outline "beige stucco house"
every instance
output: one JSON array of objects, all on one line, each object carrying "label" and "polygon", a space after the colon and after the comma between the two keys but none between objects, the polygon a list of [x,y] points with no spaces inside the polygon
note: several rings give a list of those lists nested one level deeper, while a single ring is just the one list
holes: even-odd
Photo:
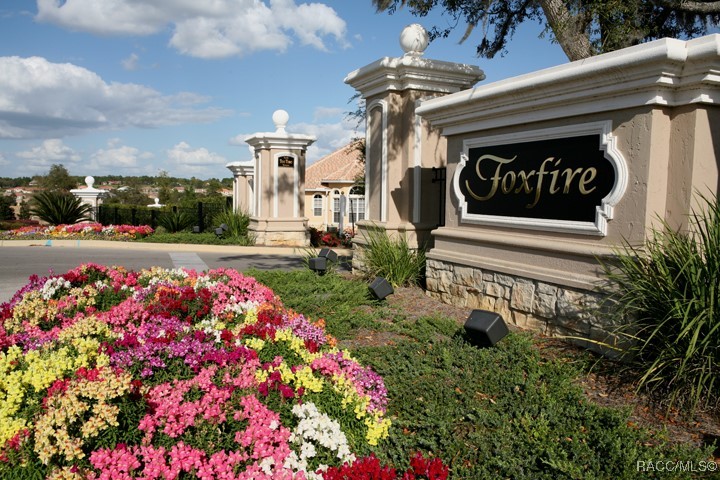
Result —
[{"label": "beige stucco house", "polygon": [[[329,154],[306,168],[305,191],[305,215],[308,219],[308,225],[321,230],[328,230],[341,225],[345,228],[352,228],[354,223],[365,218],[365,199],[363,186],[356,183],[364,174],[362,141],[351,143]],[[341,206],[345,204],[344,214],[341,218]]]}]

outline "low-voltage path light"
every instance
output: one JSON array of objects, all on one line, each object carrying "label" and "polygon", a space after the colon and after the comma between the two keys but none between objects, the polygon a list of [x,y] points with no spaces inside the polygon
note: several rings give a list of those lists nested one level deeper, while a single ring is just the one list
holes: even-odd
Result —
[{"label": "low-voltage path light", "polygon": [[490,311],[482,310],[473,310],[464,325],[465,331],[473,344],[480,347],[492,347],[509,333],[508,329],[501,315]]},{"label": "low-voltage path light", "polygon": [[381,300],[394,293],[393,287],[385,278],[381,277],[377,277],[369,284],[369,289],[373,295],[376,299]]}]

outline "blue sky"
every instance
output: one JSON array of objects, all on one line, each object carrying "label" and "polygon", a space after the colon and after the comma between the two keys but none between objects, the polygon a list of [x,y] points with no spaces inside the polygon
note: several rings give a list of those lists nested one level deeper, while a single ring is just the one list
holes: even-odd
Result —
[{"label": "blue sky", "polygon": [[[291,115],[287,131],[317,136],[317,140],[308,151],[309,164],[347,143],[354,134],[355,123],[345,118],[345,113],[356,108],[348,102],[356,91],[342,81],[348,73],[383,57],[403,55],[398,40],[402,28],[413,22],[429,27],[449,23],[450,19],[439,15],[418,19],[401,9],[393,15],[375,13],[370,0],[330,0],[306,3],[299,0],[0,0],[0,177],[44,175],[52,164],[64,164],[73,175],[156,175],[161,169],[176,177],[218,178],[231,177],[224,164],[252,158],[244,138],[256,132],[273,131],[272,112],[282,108]],[[429,58],[477,65],[485,71],[487,83],[567,62],[559,46],[538,38],[543,26],[530,22],[517,31],[505,57],[490,60],[477,58],[474,51],[481,32],[475,32],[463,45],[458,44],[464,25],[449,38],[432,42],[424,55]]]}]

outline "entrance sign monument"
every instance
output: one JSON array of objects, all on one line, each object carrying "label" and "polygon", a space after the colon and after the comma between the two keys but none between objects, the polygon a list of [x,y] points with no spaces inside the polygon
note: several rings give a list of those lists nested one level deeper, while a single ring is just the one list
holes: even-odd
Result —
[{"label": "entrance sign monument", "polygon": [[[345,80],[367,100],[366,165],[367,220],[361,222],[354,246],[361,252],[364,244],[363,233],[375,228],[406,236],[411,246],[428,245],[426,275],[428,295],[470,308],[495,311],[510,323],[550,334],[612,342],[615,318],[602,314],[603,296],[597,291],[604,278],[598,257],[610,258],[625,241],[639,247],[664,221],[672,228],[685,228],[698,194],[717,194],[720,189],[720,34],[688,40],[664,39],[473,88],[485,75],[476,67],[425,59],[423,36],[415,25],[401,35],[405,55],[399,58],[384,58],[350,73]],[[438,189],[432,180],[433,168],[450,181],[447,189]],[[354,268],[363,268],[354,258]]]}]

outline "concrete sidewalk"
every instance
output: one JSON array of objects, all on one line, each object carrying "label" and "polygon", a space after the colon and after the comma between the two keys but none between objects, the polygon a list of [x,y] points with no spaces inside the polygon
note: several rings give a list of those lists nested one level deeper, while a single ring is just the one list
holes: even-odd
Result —
[{"label": "concrete sidewalk", "polygon": [[[319,252],[321,248],[305,247],[282,247],[248,246],[221,245],[150,243],[129,241],[91,240],[80,239],[74,240],[52,239],[50,240],[0,240],[0,247],[7,246],[19,247],[24,246],[42,246],[68,248],[105,248],[152,251],[185,251],[242,254],[243,255],[277,255],[281,256],[296,255],[303,256],[311,250]],[[347,257],[352,256],[352,249],[342,248],[332,248],[340,257]]]}]

